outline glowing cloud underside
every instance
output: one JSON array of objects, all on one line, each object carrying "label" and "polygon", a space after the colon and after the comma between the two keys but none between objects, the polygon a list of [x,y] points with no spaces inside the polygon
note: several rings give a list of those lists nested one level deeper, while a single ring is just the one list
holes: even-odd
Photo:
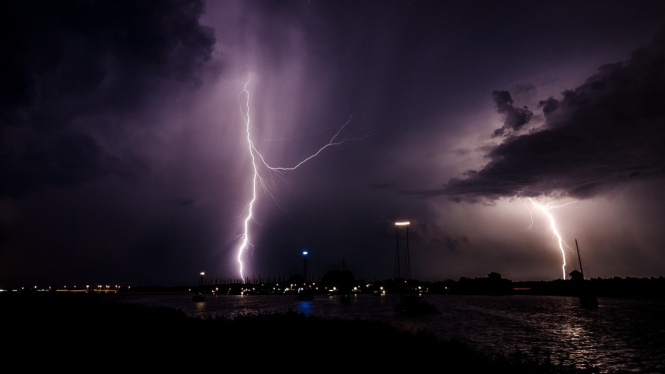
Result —
[{"label": "glowing cloud underside", "polygon": [[572,251],[572,250],[566,243],[562,238],[557,225],[554,217],[549,211],[549,210],[562,207],[571,204],[575,202],[570,202],[565,204],[559,205],[552,205],[554,201],[549,203],[545,205],[541,205],[529,198],[529,201],[543,213],[548,219],[550,223],[550,228],[553,234],[557,239],[558,248],[561,252],[562,258],[562,266],[563,278],[561,279],[566,279],[566,262],[564,246]]},{"label": "glowing cloud underside", "polygon": [[251,198],[250,202],[246,206],[246,216],[244,220],[243,232],[240,236],[242,240],[236,256],[240,276],[244,281],[244,268],[243,257],[245,253],[252,245],[250,239],[250,221],[254,221],[253,211],[257,198],[257,185],[260,184],[266,192],[270,195],[267,184],[259,172],[259,165],[262,164],[270,172],[281,172],[294,170],[318,155],[325,149],[331,146],[339,145],[347,141],[360,139],[363,137],[355,137],[356,132],[352,132],[344,137],[339,139],[341,133],[344,129],[352,120],[352,115],[350,115],[348,120],[344,123],[327,144],[321,147],[318,151],[299,162],[295,166],[287,167],[277,167],[269,165],[262,154],[258,151],[252,139],[251,131],[250,102],[250,94],[247,87],[251,81],[251,79],[244,84],[243,88],[238,97],[240,105],[241,114],[243,118],[246,130],[247,149],[251,158],[252,170],[253,175],[252,179]]}]

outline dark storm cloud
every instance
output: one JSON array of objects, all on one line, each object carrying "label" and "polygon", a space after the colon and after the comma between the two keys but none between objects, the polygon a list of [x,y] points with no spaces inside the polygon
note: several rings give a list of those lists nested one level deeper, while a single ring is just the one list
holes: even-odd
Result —
[{"label": "dark storm cloud", "polygon": [[120,157],[105,150],[88,130],[93,126],[120,126],[119,119],[134,114],[154,96],[169,91],[172,95],[187,87],[195,87],[200,83],[197,73],[203,63],[209,59],[215,41],[213,30],[197,23],[204,10],[203,1],[122,1],[15,1],[3,2],[0,20],[3,57],[0,61],[0,162],[1,196],[22,194],[44,185],[74,183],[91,180],[103,174],[132,174],[132,166]]},{"label": "dark storm cloud", "polygon": [[497,108],[497,111],[505,116],[503,127],[496,130],[492,135],[492,137],[500,136],[506,134],[507,131],[518,131],[524,127],[530,121],[533,114],[528,108],[518,108],[513,106],[513,99],[508,91],[493,91],[492,96]]},{"label": "dark storm cloud", "polygon": [[[604,65],[576,89],[563,91],[561,100],[551,97],[539,102],[546,121],[541,127],[525,135],[509,135],[486,155],[491,159],[482,169],[467,171],[463,178],[453,178],[439,191],[431,191],[425,195],[444,194],[454,200],[479,201],[518,196],[563,195],[579,198],[590,198],[629,181],[665,177],[665,81],[665,30],[661,30],[650,45],[634,51],[628,61]],[[497,91],[492,94],[499,112],[506,115],[506,123],[500,130],[516,130],[525,124],[526,113],[516,112],[509,94],[504,91]]]}]

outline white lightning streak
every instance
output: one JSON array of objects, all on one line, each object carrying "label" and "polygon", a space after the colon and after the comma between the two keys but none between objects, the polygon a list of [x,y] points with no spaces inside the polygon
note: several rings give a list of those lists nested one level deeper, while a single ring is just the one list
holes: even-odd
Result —
[{"label": "white lightning streak", "polygon": [[[250,114],[250,94],[247,88],[252,79],[248,79],[238,97],[241,107],[241,113],[246,129],[246,135],[248,151],[251,157],[253,171],[252,186],[252,197],[246,208],[247,215],[244,220],[244,233],[240,236],[242,240],[241,244],[238,250],[236,259],[238,263],[240,276],[244,281],[244,270],[243,255],[252,245],[250,240],[249,229],[249,222],[254,220],[253,209],[257,199],[257,183],[260,183],[264,190],[274,199],[260,173],[257,164],[258,159],[269,171],[278,173],[284,171],[291,171],[296,169],[306,162],[317,156],[325,149],[331,146],[339,145],[347,141],[354,140],[359,140],[364,137],[355,137],[353,136],[357,131],[351,133],[340,140],[336,140],[344,129],[352,120],[352,116],[344,123],[327,144],[321,147],[318,151],[299,162],[295,166],[289,167],[278,167],[270,166],[266,161],[264,157],[257,149],[252,139],[250,129],[252,128]],[[244,94],[246,98],[244,104],[244,110],[241,98]]]},{"label": "white lightning streak", "polygon": [[242,260],[242,256],[245,250],[251,245],[249,239],[249,221],[253,219],[253,207],[256,200],[256,189],[257,179],[260,178],[256,164],[254,152],[255,148],[251,139],[250,128],[249,93],[247,90],[247,86],[251,80],[248,80],[244,87],[244,91],[247,95],[246,107],[246,112],[241,112],[246,125],[246,131],[248,147],[248,150],[251,157],[253,170],[254,171],[252,181],[252,198],[250,202],[247,206],[247,215],[244,221],[244,233],[242,236],[242,243],[237,255],[237,259],[240,277],[244,280],[244,265]]},{"label": "white lightning streak", "polygon": [[353,138],[349,135],[339,141],[335,142],[335,140],[339,135],[344,128],[352,121],[352,116],[350,116],[346,123],[340,127],[340,128],[327,144],[320,148],[318,151],[301,161],[293,167],[273,167],[268,164],[260,153],[257,152],[261,159],[264,165],[268,168],[273,171],[287,171],[294,170],[306,162],[315,157],[319,154],[325,149],[330,146],[339,145],[349,140],[358,140],[361,138]]},{"label": "white lightning streak", "polygon": [[549,211],[550,209],[558,208],[574,203],[574,201],[560,205],[551,205],[555,202],[553,201],[543,206],[534,202],[530,197],[529,199],[532,204],[542,211],[548,218],[550,223],[550,227],[554,235],[557,237],[558,245],[562,255],[563,264],[562,265],[563,278],[561,279],[566,279],[566,262],[564,246],[572,251],[572,250],[562,238],[555,220],[553,216]]}]

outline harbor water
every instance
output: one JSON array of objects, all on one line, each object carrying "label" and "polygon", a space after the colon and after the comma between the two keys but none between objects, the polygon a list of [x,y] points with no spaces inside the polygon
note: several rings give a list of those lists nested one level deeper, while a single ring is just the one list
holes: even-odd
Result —
[{"label": "harbor water", "polygon": [[207,295],[205,302],[193,302],[191,293],[127,293],[114,295],[110,300],[138,303],[149,306],[164,306],[180,310],[193,317],[232,317],[243,314],[296,312],[311,316],[326,318],[358,319],[387,322],[400,329],[411,331],[427,330],[443,340],[459,339],[476,349],[491,354],[510,354],[517,353],[581,368],[595,367],[602,373],[632,372],[637,373],[665,373],[665,300],[599,298],[599,308],[591,310],[580,308],[578,299],[573,297],[520,295],[501,296],[461,295],[425,295],[424,299],[438,308],[441,313],[412,317],[405,316],[395,312],[396,295],[375,296],[371,295],[357,295],[352,297],[350,303],[341,303],[339,297],[316,295],[313,300],[302,301],[291,295]]}]

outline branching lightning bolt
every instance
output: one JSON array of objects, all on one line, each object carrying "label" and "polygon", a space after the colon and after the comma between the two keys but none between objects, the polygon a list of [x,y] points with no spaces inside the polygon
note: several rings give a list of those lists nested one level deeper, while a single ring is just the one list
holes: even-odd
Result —
[{"label": "branching lightning bolt", "polygon": [[[256,147],[251,134],[252,127],[250,113],[250,94],[247,88],[252,79],[248,79],[238,97],[240,105],[241,113],[245,126],[246,131],[247,149],[250,154],[253,174],[252,181],[252,197],[250,201],[246,206],[246,214],[243,227],[244,231],[240,236],[242,239],[236,258],[239,268],[240,279],[244,279],[244,269],[243,256],[248,249],[252,246],[250,239],[250,221],[255,221],[253,211],[257,198],[257,186],[260,184],[263,189],[274,199],[265,181],[262,177],[259,171],[259,162],[270,172],[280,173],[286,171],[291,171],[296,169],[308,161],[317,156],[324,150],[329,147],[339,145],[345,142],[364,138],[364,136],[356,136],[360,131],[355,131],[340,139],[340,135],[345,128],[352,120],[352,115],[350,115],[348,120],[343,124],[327,144],[323,146],[314,153],[291,167],[278,167],[270,165]],[[243,95],[245,97],[244,104],[242,99]]]},{"label": "branching lightning bolt", "polygon": [[[566,262],[564,246],[572,251],[572,250],[562,238],[557,225],[554,217],[549,211],[549,210],[562,207],[571,204],[575,201],[559,205],[551,205],[556,201],[553,201],[545,205],[541,205],[529,198],[529,201],[541,211],[549,220],[550,224],[550,228],[556,237],[558,242],[558,246],[561,252],[563,264],[562,265],[563,279],[566,279]],[[533,214],[532,217],[532,226],[533,224]],[[530,213],[532,211],[529,209]]]}]

